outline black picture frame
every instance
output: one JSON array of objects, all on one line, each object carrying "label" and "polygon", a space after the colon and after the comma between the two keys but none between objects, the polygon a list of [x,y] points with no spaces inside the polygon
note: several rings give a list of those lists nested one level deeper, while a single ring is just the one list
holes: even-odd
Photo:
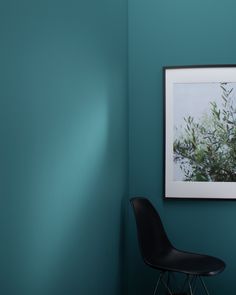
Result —
[{"label": "black picture frame", "polygon": [[[218,130],[215,130],[218,123],[223,126],[227,129],[227,124],[236,131],[236,64],[225,65],[204,65],[182,66],[163,66],[164,95],[165,155],[164,168],[165,172],[164,199],[176,199],[180,198],[193,199],[236,199],[236,155],[234,161],[233,156],[232,145],[228,144],[223,145]],[[223,120],[225,111],[230,107],[235,108],[235,120],[232,125]],[[217,169],[211,164],[214,159],[208,151],[210,147],[215,154],[215,162],[222,165]],[[223,170],[225,166],[231,167],[230,174]],[[220,158],[223,154],[226,163],[220,162]],[[195,133],[195,142],[191,143],[191,137]],[[234,169],[234,162],[235,160],[235,176],[233,175]],[[235,132],[232,131],[229,136],[233,136]],[[220,111],[218,122],[217,121],[217,115]],[[229,94],[228,98],[225,97],[228,92]],[[205,130],[200,128],[206,126]],[[214,146],[214,139],[216,142]]]}]

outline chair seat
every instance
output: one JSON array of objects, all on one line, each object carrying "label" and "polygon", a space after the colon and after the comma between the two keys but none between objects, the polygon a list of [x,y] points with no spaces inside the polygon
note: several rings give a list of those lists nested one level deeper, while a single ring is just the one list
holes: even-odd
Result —
[{"label": "chair seat", "polygon": [[174,248],[168,252],[160,257],[156,258],[152,258],[148,261],[144,261],[150,266],[162,270],[177,272],[181,272],[187,274],[193,275],[208,276],[214,275],[219,273],[225,269],[225,263],[221,260],[217,258],[211,256],[192,253],[188,252],[180,251]]}]

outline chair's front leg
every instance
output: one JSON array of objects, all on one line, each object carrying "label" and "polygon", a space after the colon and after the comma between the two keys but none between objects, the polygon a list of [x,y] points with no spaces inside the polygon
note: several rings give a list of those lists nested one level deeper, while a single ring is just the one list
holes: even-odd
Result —
[{"label": "chair's front leg", "polygon": [[[162,283],[162,284],[168,293],[170,295],[174,295],[171,291],[169,287],[169,283],[166,283],[164,279],[164,276],[166,272],[164,271],[162,271],[159,276],[155,287],[153,295],[156,295],[157,293],[158,288],[160,283]],[[168,274],[167,281],[169,281],[169,272],[166,273]]]},{"label": "chair's front leg", "polygon": [[159,276],[156,284],[155,287],[153,295],[157,295],[156,294],[159,284],[160,283],[162,278],[164,274],[164,272],[161,272]]},{"label": "chair's front leg", "polygon": [[205,291],[207,295],[210,295],[208,290],[206,286],[204,281],[203,280],[201,276],[199,276],[200,278],[200,280]]},{"label": "chair's front leg", "polygon": [[167,291],[169,295],[174,295],[171,291],[169,287],[169,272],[168,273],[167,281],[168,283],[166,283],[163,279],[162,277],[161,280],[161,281],[163,285]]},{"label": "chair's front leg", "polygon": [[193,295],[193,292],[191,284],[191,278],[189,274],[188,276],[188,284],[190,295]]}]

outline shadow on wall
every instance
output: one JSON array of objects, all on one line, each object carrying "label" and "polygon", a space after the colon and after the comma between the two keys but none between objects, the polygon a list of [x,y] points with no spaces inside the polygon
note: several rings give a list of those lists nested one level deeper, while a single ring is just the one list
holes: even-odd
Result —
[{"label": "shadow on wall", "polygon": [[[20,201],[16,201],[15,205],[8,203],[8,218],[16,221],[8,221],[6,228],[9,228],[9,222],[12,222],[12,234],[6,234],[13,245],[10,255],[12,259],[11,266],[5,261],[8,271],[3,274],[5,281],[2,286],[6,288],[4,294],[21,294],[95,294],[114,294],[114,290],[119,294],[121,281],[124,244],[124,213],[122,202],[126,198],[127,184],[127,162],[126,135],[125,96],[120,100],[118,96],[125,93],[116,94],[98,90],[101,85],[99,80],[95,91],[90,91],[95,100],[82,104],[77,98],[68,102],[74,107],[70,109],[60,108],[49,114],[47,120],[53,119],[53,124],[43,125],[46,135],[42,136],[42,125],[33,126],[31,131],[36,133],[32,141],[27,143],[34,145],[29,148],[31,153],[24,154],[30,173],[23,175],[19,174],[24,171],[25,166],[21,165],[14,170],[14,178],[10,180],[20,185],[19,193]],[[9,192],[12,202],[16,192]],[[37,124],[42,119],[39,115]],[[115,90],[114,84],[110,86]]]},{"label": "shadow on wall", "polygon": [[[100,61],[75,63],[69,72],[62,73],[63,68],[44,76],[35,76],[29,71],[26,76],[22,87],[12,100],[6,103],[2,111],[9,114],[5,122],[8,129],[8,139],[5,143],[5,157],[6,167],[3,205],[1,211],[3,240],[1,256],[1,290],[5,295],[70,294],[120,294],[122,260],[123,234],[121,227],[121,215],[123,219],[122,200],[126,197],[127,187],[127,125],[126,68],[124,59],[122,64],[116,59],[104,61],[94,54],[93,58]],[[44,70],[40,63],[41,74],[53,68],[52,64],[46,65],[44,60]],[[69,79],[80,74],[81,66],[85,69],[82,79]],[[50,88],[47,81],[52,76],[55,84]],[[29,87],[25,84],[32,82]]]}]

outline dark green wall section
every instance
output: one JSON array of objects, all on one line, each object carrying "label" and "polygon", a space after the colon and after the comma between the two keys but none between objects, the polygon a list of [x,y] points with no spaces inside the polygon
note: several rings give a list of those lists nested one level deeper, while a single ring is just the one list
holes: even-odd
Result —
[{"label": "dark green wall section", "polygon": [[123,215],[122,204],[127,192],[127,59],[127,0],[38,1],[8,1],[2,0],[0,4],[0,131],[1,138],[0,151],[1,200],[0,205],[0,293],[7,295],[59,294],[63,295],[84,294],[120,294],[121,290],[123,246]]},{"label": "dark green wall section", "polygon": [[[226,261],[227,267],[224,273],[216,277],[207,279],[207,283],[212,294],[234,294],[236,290],[235,282],[236,260],[235,250],[236,246],[235,228],[236,222],[236,201],[198,201],[178,200],[163,201],[163,111],[162,65],[217,64],[236,63],[235,18],[236,2],[230,0],[222,1],[204,0],[196,1],[182,0],[178,1],[162,0],[158,1],[150,0],[145,1],[137,0],[129,0],[129,44],[130,118],[130,195],[146,195],[151,199],[159,210],[171,239],[177,247],[189,250],[209,253],[220,257]],[[133,214],[130,210],[128,220],[129,226],[128,263],[129,267],[128,286],[128,294],[152,294],[155,280],[157,279],[157,273],[143,265],[138,251]]]}]

